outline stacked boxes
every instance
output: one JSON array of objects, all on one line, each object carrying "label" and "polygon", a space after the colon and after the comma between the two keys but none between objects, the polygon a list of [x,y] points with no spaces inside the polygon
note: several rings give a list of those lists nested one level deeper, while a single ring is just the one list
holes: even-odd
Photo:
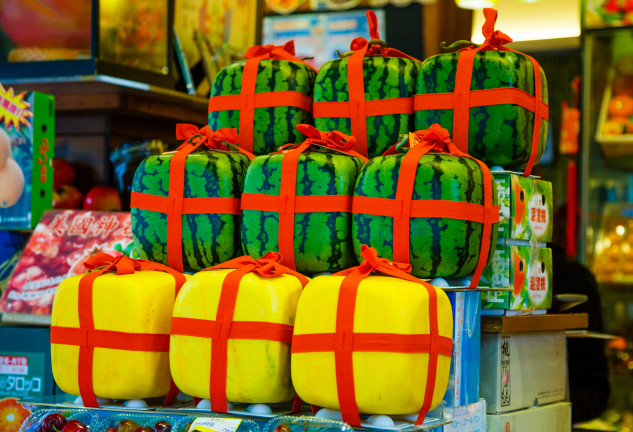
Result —
[{"label": "stacked boxes", "polygon": [[512,291],[490,291],[481,293],[483,314],[504,314],[508,311],[543,311],[551,306],[552,296],[552,251],[544,246],[552,239],[553,203],[551,183],[532,177],[526,177],[510,172],[493,172],[497,188],[500,216],[498,243],[491,262],[483,273],[491,288],[510,288]]}]

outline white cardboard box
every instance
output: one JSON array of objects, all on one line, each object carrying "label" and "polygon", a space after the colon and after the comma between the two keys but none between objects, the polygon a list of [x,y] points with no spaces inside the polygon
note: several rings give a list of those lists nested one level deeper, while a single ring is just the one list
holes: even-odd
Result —
[{"label": "white cardboard box", "polygon": [[559,402],[548,405],[530,408],[503,414],[487,415],[488,432],[567,432],[571,431],[571,402]]},{"label": "white cardboard box", "polygon": [[481,397],[487,399],[487,413],[493,414],[561,401],[565,398],[566,380],[566,339],[564,331],[548,331],[543,332],[509,333],[482,333],[481,364]]}]

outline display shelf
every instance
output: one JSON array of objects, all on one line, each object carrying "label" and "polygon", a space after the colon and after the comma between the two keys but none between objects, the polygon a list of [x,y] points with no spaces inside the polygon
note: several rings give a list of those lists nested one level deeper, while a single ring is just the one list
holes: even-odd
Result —
[{"label": "display shelf", "polygon": [[588,315],[584,313],[576,314],[560,314],[538,315],[508,316],[482,316],[481,331],[488,333],[511,333],[526,332],[549,331],[586,328],[588,325]]}]

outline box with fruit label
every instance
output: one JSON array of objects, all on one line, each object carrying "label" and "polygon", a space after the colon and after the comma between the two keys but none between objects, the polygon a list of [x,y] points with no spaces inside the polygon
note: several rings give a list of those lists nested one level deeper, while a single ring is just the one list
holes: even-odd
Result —
[{"label": "box with fruit label", "polygon": [[38,224],[19,259],[0,302],[0,310],[3,314],[2,320],[6,322],[49,324],[53,297],[58,285],[63,279],[86,272],[83,263],[96,253],[103,252],[113,255],[124,254],[136,258],[132,239],[130,214],[122,212],[104,212],[73,210],[52,210],[46,212]]},{"label": "box with fruit label", "polygon": [[558,402],[541,406],[537,406],[501,414],[490,414],[486,416],[489,432],[530,432],[534,431],[545,432],[553,432],[568,431],[572,430],[571,415],[571,402]]},{"label": "box with fruit label", "polygon": [[0,84],[0,185],[0,229],[30,229],[36,226],[45,210],[50,209],[52,205],[53,174],[51,161],[54,150],[54,100],[53,96],[36,92],[23,92],[15,95],[11,87],[5,90]]},{"label": "box with fruit label", "polygon": [[532,245],[524,245],[514,244],[506,242],[498,244],[488,267],[484,270],[483,277],[486,278],[492,288],[510,288],[512,291],[491,291],[481,292],[482,308],[482,314],[498,309],[513,310],[537,310],[550,308],[552,300],[552,256],[551,249]]},{"label": "box with fruit label", "polygon": [[552,186],[550,182],[531,177],[526,177],[510,172],[492,172],[497,188],[498,200],[500,211],[500,217],[498,233],[498,237],[539,242],[548,242],[552,240],[553,224],[553,203]]}]

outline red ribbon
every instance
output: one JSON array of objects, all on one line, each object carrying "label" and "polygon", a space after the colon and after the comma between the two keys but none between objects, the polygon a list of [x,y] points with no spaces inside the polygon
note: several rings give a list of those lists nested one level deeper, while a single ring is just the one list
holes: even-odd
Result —
[{"label": "red ribbon", "polygon": [[[469,288],[476,288],[488,258],[492,225],[499,221],[499,207],[493,204],[492,176],[487,166],[480,161],[459,150],[450,140],[450,135],[447,130],[435,123],[429,129],[409,134],[409,150],[401,162],[395,199],[368,197],[354,197],[352,213],[357,213],[387,216],[393,218],[393,261],[410,263],[410,217],[436,217],[458,219],[482,223],[483,229],[480,253],[475,272]],[[440,200],[412,200],[415,178],[420,159],[430,151],[438,152],[471,159],[478,163],[483,173],[484,205],[456,201]],[[393,146],[384,154],[391,154],[396,150]]]},{"label": "red ribbon", "polygon": [[[392,98],[375,101],[366,101],[363,74],[363,59],[368,56],[396,57],[407,58],[418,62],[420,61],[392,48],[386,48],[360,37],[352,40],[351,47],[353,53],[348,59],[347,68],[349,102],[313,102],[314,118],[333,117],[349,117],[351,124],[351,133],[357,141],[354,149],[363,155],[368,157],[367,142],[367,117],[372,115],[398,114],[396,113],[413,114],[412,98]],[[371,39],[379,39],[376,14],[372,10],[368,10],[366,14],[369,24]],[[367,102],[371,102],[372,109],[381,113],[370,112]]]},{"label": "red ribbon", "polygon": [[239,199],[222,197],[184,198],[186,160],[188,156],[202,146],[210,150],[229,151],[233,149],[245,154],[251,161],[254,157],[251,153],[239,147],[237,131],[233,129],[225,128],[213,131],[207,126],[200,128],[190,124],[178,124],[176,128],[176,138],[184,141],[170,159],[169,188],[168,197],[136,192],[131,193],[131,207],[139,209],[167,214],[167,251],[168,265],[178,271],[183,271],[182,242],[182,214],[213,214],[239,214]]},{"label": "red ribbon", "polygon": [[300,155],[313,145],[331,149],[351,156],[360,157],[365,163],[368,159],[351,149],[355,139],[338,131],[330,132],[321,132],[309,125],[298,125],[297,130],[309,136],[304,142],[298,145],[290,144],[279,148],[284,154],[282,160],[280,191],[279,198],[264,194],[242,193],[241,210],[250,210],[278,212],[279,216],[278,241],[278,248],[283,258],[283,264],[291,269],[295,269],[294,235],[295,213],[330,212],[351,212],[352,197],[345,195],[317,195],[301,197],[296,197],[297,168]]},{"label": "red ribbon", "polygon": [[[452,339],[439,335],[437,316],[437,288],[411,275],[411,264],[393,262],[378,256],[376,250],[366,245],[361,246],[361,255],[364,259],[360,266],[351,268],[335,274],[344,276],[339,292],[337,307],[336,330],[334,334],[293,334],[292,353],[334,351],[337,388],[339,404],[344,421],[353,426],[360,427],[360,418],[356,400],[353,367],[353,352],[362,352],[429,353],[429,365],[424,400],[416,421],[416,425],[422,424],[431,406],[435,387],[438,356],[452,357]],[[416,283],[421,285],[427,290],[429,297],[429,310],[430,330],[429,334],[406,335],[373,333],[354,333],[355,306],[360,282],[373,272],[377,272]]]},{"label": "red ribbon", "polygon": [[210,391],[211,411],[225,413],[227,409],[226,391],[228,339],[255,339],[275,341],[290,343],[292,335],[292,326],[267,322],[257,322],[233,321],[240,282],[243,276],[249,273],[254,273],[265,278],[274,278],[287,274],[297,277],[304,287],[308,282],[308,278],[280,264],[281,256],[277,253],[269,252],[260,259],[254,259],[249,256],[244,256],[230,260],[222,264],[204,269],[235,269],[224,277],[215,321],[177,317],[172,318],[171,335],[183,335],[212,339],[211,356]]},{"label": "red ribbon", "polygon": [[310,97],[297,91],[255,93],[258,68],[261,60],[284,60],[301,63],[317,72],[315,68],[299,58],[295,57],[294,41],[290,41],[282,46],[267,45],[250,47],[245,54],[246,61],[243,69],[240,95],[236,98],[231,95],[211,97],[209,101],[209,112],[225,110],[240,110],[239,130],[242,147],[253,153],[254,109],[265,107],[289,106],[297,107],[312,113],[312,102]]},{"label": "red ribbon", "polygon": [[[169,335],[119,332],[97,329],[95,327],[93,311],[93,285],[96,278],[107,272],[114,272],[118,275],[132,274],[138,271],[160,271],[165,272],[173,276],[175,280],[175,298],[186,279],[184,275],[164,265],[149,261],[131,259],[123,255],[116,257],[100,252],[89,259],[84,265],[92,271],[81,278],[79,282],[78,293],[78,304],[79,328],[51,326],[51,344],[79,345],[78,374],[78,380],[80,392],[85,407],[99,407],[93,388],[93,356],[95,347],[141,351],[169,352]],[[171,405],[180,391],[171,380],[169,392],[165,399],[164,406]]]},{"label": "red ribbon", "polygon": [[[415,111],[434,109],[453,109],[453,141],[461,151],[468,153],[468,137],[470,114],[470,107],[486,106],[504,104],[513,104],[518,105],[534,113],[534,123],[530,154],[524,173],[526,176],[530,175],[538,156],[541,122],[548,119],[548,105],[543,102],[542,97],[540,67],[534,58],[503,46],[513,40],[503,32],[493,30],[498,15],[496,9],[484,8],[485,21],[482,30],[485,40],[481,46],[477,47],[470,46],[461,50],[458,60],[454,93],[434,93],[415,96]],[[524,55],[530,60],[533,66],[535,93],[533,96],[519,88],[501,88],[471,91],[472,75],[475,57],[479,51],[498,50],[509,51]]]}]

